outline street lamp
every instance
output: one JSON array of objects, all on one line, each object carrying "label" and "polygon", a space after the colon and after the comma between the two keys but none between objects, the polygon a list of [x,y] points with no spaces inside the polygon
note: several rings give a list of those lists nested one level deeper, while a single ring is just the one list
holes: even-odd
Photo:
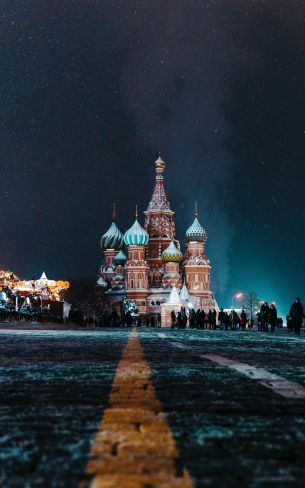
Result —
[{"label": "street lamp", "polygon": [[232,297],[232,304],[231,308],[234,309],[234,299],[238,299],[238,300],[242,298],[245,295],[241,292],[239,292],[235,294]]}]

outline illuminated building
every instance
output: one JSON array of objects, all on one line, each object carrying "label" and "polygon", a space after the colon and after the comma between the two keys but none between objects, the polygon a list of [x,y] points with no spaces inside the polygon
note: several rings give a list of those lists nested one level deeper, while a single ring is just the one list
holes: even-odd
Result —
[{"label": "illuminated building", "polygon": [[120,231],[116,223],[115,207],[111,226],[101,238],[101,245],[104,256],[104,263],[100,266],[98,283],[103,289],[103,306],[105,311],[111,313],[115,310],[122,314],[122,303],[132,303],[134,308],[142,315],[160,315],[162,305],[170,299],[171,292],[174,287],[181,298],[179,304],[186,305],[182,295],[189,295],[189,306],[206,310],[219,309],[210,288],[210,279],[211,267],[209,259],[205,254],[206,232],[199,222],[197,208],[195,214],[195,218],[191,226],[186,230],[186,251],[182,253],[176,234],[174,215],[166,195],[164,184],[164,175],[165,164],[160,155],[155,162],[155,183],[151,199],[145,212],[145,220],[143,228],[139,222],[137,211],[134,223],[124,234]]},{"label": "illuminated building", "polygon": [[0,293],[7,287],[14,294],[22,297],[26,297],[31,294],[40,295],[46,300],[57,301],[61,301],[60,294],[61,291],[66,290],[70,287],[70,283],[68,281],[56,280],[49,280],[44,271],[38,280],[22,280],[16,276],[13,272],[0,270]]}]

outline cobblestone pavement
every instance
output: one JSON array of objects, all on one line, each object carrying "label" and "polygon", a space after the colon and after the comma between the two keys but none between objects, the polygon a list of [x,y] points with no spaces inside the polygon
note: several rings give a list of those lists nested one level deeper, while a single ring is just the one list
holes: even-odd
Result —
[{"label": "cobblestone pavement", "polygon": [[[305,340],[281,331],[273,335],[254,331],[215,331],[139,329],[131,347],[130,330],[23,330],[0,328],[0,487],[65,487],[88,486],[97,472],[100,483],[94,486],[124,488],[170,488],[175,486],[214,487],[238,486],[261,487],[277,487],[304,486],[305,466],[305,399],[301,397],[305,382]],[[152,476],[153,470],[168,473],[168,478]],[[278,386],[286,380],[283,397]]]}]

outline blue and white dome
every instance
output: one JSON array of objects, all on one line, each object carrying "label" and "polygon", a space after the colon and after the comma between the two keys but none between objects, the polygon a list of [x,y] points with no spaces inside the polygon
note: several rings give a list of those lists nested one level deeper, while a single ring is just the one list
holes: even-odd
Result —
[{"label": "blue and white dome", "polygon": [[123,251],[121,249],[118,254],[115,256],[114,261],[115,265],[121,265],[125,263],[127,259],[127,258]]},{"label": "blue and white dome", "polygon": [[207,234],[205,230],[201,225],[197,217],[195,217],[194,221],[191,226],[187,229],[186,234],[186,238],[187,242],[193,241],[200,242],[205,242],[207,239]]},{"label": "blue and white dome", "polygon": [[137,218],[131,228],[127,230],[124,236],[124,241],[126,245],[126,246],[135,245],[143,246],[147,245],[149,240],[149,236],[147,232],[142,227],[139,223]]},{"label": "blue and white dome", "polygon": [[102,237],[100,243],[103,250],[108,249],[117,249],[121,247],[122,247],[123,241],[123,235],[119,229],[118,228],[115,222],[113,221],[110,227],[107,231]]}]

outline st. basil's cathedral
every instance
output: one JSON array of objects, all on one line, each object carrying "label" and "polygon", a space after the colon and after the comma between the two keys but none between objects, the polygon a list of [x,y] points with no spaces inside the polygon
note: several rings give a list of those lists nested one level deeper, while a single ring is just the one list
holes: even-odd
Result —
[{"label": "st. basil's cathedral", "polygon": [[160,155],[154,164],[156,173],[154,189],[147,209],[144,213],[145,217],[144,229],[138,221],[137,209],[134,223],[124,234],[120,231],[116,223],[115,206],[112,225],[101,238],[101,245],[104,255],[104,262],[100,268],[98,283],[103,289],[103,309],[110,314],[115,310],[120,314],[126,309],[126,304],[142,316],[150,317],[154,315],[162,318],[162,325],[169,325],[171,310],[179,310],[181,306],[198,309],[203,309],[207,312],[211,309],[219,310],[210,287],[211,264],[205,253],[205,245],[207,238],[207,233],[198,220],[197,209],[193,223],[185,232],[186,246],[185,254],[180,251],[180,244],[177,239],[174,218],[174,214],[167,199],[164,184],[164,175],[165,163]]}]

